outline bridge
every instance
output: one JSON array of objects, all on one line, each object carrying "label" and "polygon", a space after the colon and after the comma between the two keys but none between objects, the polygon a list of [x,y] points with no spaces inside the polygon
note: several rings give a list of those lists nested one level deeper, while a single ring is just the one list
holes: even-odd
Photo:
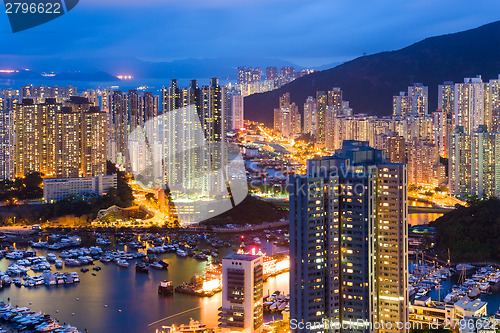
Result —
[{"label": "bridge", "polygon": [[454,208],[436,207],[428,207],[412,206],[408,206],[408,213],[429,213],[444,214],[454,210]]}]

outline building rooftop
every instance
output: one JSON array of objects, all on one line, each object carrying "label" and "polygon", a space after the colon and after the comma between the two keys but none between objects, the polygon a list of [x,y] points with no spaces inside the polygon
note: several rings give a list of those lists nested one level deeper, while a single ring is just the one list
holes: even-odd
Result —
[{"label": "building rooftop", "polygon": [[463,297],[463,298],[455,303],[455,306],[459,307],[465,310],[466,311],[472,311],[474,312],[479,310],[483,307],[487,305],[487,302],[484,302],[478,299],[476,300],[471,300],[467,297]]},{"label": "building rooftop", "polygon": [[233,260],[248,261],[252,261],[258,258],[260,256],[256,255],[246,254],[233,253],[223,258],[224,259]]}]

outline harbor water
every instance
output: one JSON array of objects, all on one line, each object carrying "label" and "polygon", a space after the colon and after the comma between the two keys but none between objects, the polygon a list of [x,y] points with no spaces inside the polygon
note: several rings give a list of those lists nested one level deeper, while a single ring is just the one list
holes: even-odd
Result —
[{"label": "harbor water", "polygon": [[[41,311],[51,315],[62,323],[70,323],[81,331],[101,333],[110,332],[135,333],[152,332],[164,325],[188,324],[191,317],[210,327],[216,327],[218,323],[218,310],[222,301],[222,294],[218,293],[208,298],[176,293],[172,296],[159,296],[157,290],[160,280],[171,280],[175,286],[188,282],[194,274],[201,274],[208,262],[200,262],[190,257],[180,258],[174,252],[157,256],[169,263],[168,271],[151,270],[149,274],[137,273],[134,266],[136,261],[131,261],[129,269],[120,267],[112,263],[105,264],[98,261],[94,263],[103,269],[97,273],[92,270],[85,273],[81,272],[79,267],[66,267],[56,271],[78,271],[81,282],[73,285],[55,286],[48,287],[42,286],[31,288],[11,286],[0,291],[0,300],[7,302],[10,297],[11,305],[28,306],[34,311]],[[289,293],[288,272],[268,279],[264,286],[264,294],[278,290]],[[0,269],[4,272],[12,261],[4,258],[0,262]],[[220,258],[232,252],[230,248],[220,249]],[[46,255],[48,251],[37,249],[37,255]],[[265,321],[273,320],[272,316],[266,314]],[[53,267],[52,272],[57,270]]]}]

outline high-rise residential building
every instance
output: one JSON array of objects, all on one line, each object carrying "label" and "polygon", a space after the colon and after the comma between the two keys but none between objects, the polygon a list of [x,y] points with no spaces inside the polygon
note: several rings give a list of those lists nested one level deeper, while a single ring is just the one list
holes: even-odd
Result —
[{"label": "high-rise residential building", "polygon": [[314,327],[293,330],[297,332],[329,332],[322,325],[326,319],[329,324],[340,323],[346,331],[370,331],[369,323],[381,322],[408,322],[408,305],[407,190],[406,164],[388,162],[383,151],[369,147],[368,142],[344,141],[342,149],[337,151],[336,155],[308,161],[306,175],[295,175],[290,178],[290,250],[291,258],[290,281],[290,318],[303,323],[319,323]]},{"label": "high-rise residential building", "polygon": [[325,144],[326,135],[326,131],[325,127],[326,123],[326,111],[328,103],[328,95],[323,91],[317,91],[316,98],[316,104],[317,102],[316,111],[317,119],[316,123],[317,129],[317,142]]},{"label": "high-rise residential building", "polygon": [[230,129],[236,130],[244,127],[244,100],[243,96],[239,95],[231,95],[230,98],[231,120],[231,124]]},{"label": "high-rise residential building", "polygon": [[406,146],[405,142],[406,142],[404,137],[395,135],[390,136],[386,137],[385,145],[385,149],[387,153],[387,158],[393,163],[406,163]]},{"label": "high-rise residential building", "polygon": [[478,128],[469,136],[462,127],[456,127],[454,132],[450,135],[449,180],[449,190],[451,194],[463,197],[471,196],[484,197],[500,197],[500,134],[495,132],[488,132],[486,124]]},{"label": "high-rise residential building", "polygon": [[342,101],[342,107],[341,111],[343,115],[348,116],[353,116],[353,110],[350,106],[350,102],[348,101]]},{"label": "high-rise residential building", "polygon": [[337,116],[339,111],[336,107],[328,105],[326,109],[325,116],[325,148],[329,151],[334,151],[337,147],[335,145],[338,133],[335,128]]},{"label": "high-rise residential building", "polygon": [[440,166],[439,161],[439,156],[438,147],[431,142],[419,141],[414,139],[408,143],[408,184],[429,185],[438,186],[442,180],[436,177]]},{"label": "high-rise residential building", "polygon": [[48,87],[43,85],[35,86],[31,84],[27,84],[29,85],[22,86],[19,91],[20,98],[33,99],[35,103],[43,102],[43,99],[48,98],[55,98],[58,103],[60,103],[72,96],[78,96],[78,89],[70,85],[65,87],[61,87],[55,86]]},{"label": "high-rise residential building", "polygon": [[55,174],[59,178],[75,178],[79,176],[80,166],[81,166],[80,155],[80,145],[79,145],[81,137],[80,128],[80,114],[72,111],[71,107],[65,106],[56,111],[54,119],[55,135],[53,142],[55,146]]},{"label": "high-rise residential building", "polygon": [[500,197],[500,133],[488,132],[487,124],[478,128],[472,135],[471,142],[471,179],[472,195],[480,197]]},{"label": "high-rise residential building", "polygon": [[[78,156],[77,160],[79,164],[77,168],[76,176],[72,173],[71,175],[62,175],[62,177],[90,177],[96,175],[106,173],[108,126],[108,114],[100,110],[99,106],[94,105],[87,97],[71,96],[65,103],[64,115],[59,116],[62,122],[60,126],[68,126],[69,133],[80,143],[77,152]],[[74,122],[75,125],[74,130],[79,131],[76,137],[72,132],[71,127]],[[68,118],[66,123],[61,119]],[[67,149],[74,149],[70,145]]]},{"label": "high-rise residential building", "polygon": [[399,118],[399,117],[394,120],[394,131],[398,133],[398,135],[403,136],[407,142],[414,139],[428,141],[433,140],[434,136],[434,121],[433,117],[427,116],[421,116],[419,117],[409,117]]},{"label": "high-rise residential building", "polygon": [[451,118],[453,114],[454,106],[454,95],[455,87],[454,82],[450,81],[445,81],[442,85],[438,85],[438,109],[443,111],[447,116]]},{"label": "high-rise residential building", "polygon": [[260,68],[257,67],[253,69],[250,83],[256,82],[260,82],[262,77],[262,73]]},{"label": "high-rise residential building", "polygon": [[438,149],[439,154],[441,157],[448,158],[449,135],[451,124],[451,119],[447,115],[445,111],[441,109],[437,109],[433,114],[433,121],[434,135],[433,140],[436,145]]},{"label": "high-rise residential building", "polygon": [[280,97],[279,108],[274,109],[274,130],[279,133],[284,137],[289,138],[293,138],[297,134],[302,133],[302,118],[295,103],[291,103],[290,97],[290,93],[287,92]]},{"label": "high-rise residential building", "polygon": [[463,127],[459,126],[454,128],[454,132],[450,133],[449,158],[449,193],[453,195],[461,195],[463,196],[470,195],[471,191],[471,172],[470,168],[471,162],[471,137],[465,133]]},{"label": "high-rise residential building", "polygon": [[400,96],[393,96],[393,116],[401,116],[405,117],[411,115],[412,113],[412,98],[411,96],[407,96],[405,92],[400,92]]},{"label": "high-rise residential building", "polygon": [[87,89],[87,90],[81,93],[81,96],[87,99],[91,105],[95,106],[99,106],[99,95],[98,91],[91,89]]},{"label": "high-rise residential building", "polygon": [[491,112],[491,125],[488,129],[492,132],[500,132],[500,74],[498,79],[493,79],[489,81],[489,105]]},{"label": "high-rise residential building", "polygon": [[142,113],[143,110],[140,107],[142,103],[139,102],[140,98],[137,90],[129,90],[128,94],[124,94],[126,105],[127,118],[126,131],[127,135],[134,129],[138,126],[143,126],[144,122],[144,117]]},{"label": "high-rise residential building", "polygon": [[237,83],[240,84],[246,84],[250,83],[259,82],[261,81],[261,75],[262,77],[261,69],[257,67],[256,68],[246,67],[242,66],[237,68]]},{"label": "high-rise residential building", "polygon": [[237,254],[235,253],[222,259],[222,305],[219,309],[219,326],[222,333],[237,332],[247,333],[262,332],[263,326],[263,260],[261,256],[256,256],[248,254]]},{"label": "high-rise residential building", "polygon": [[454,127],[463,127],[464,133],[470,135],[478,126],[486,124],[489,122],[486,118],[488,118],[487,113],[485,118],[485,86],[480,76],[473,78],[465,78],[463,83],[456,83],[454,93]]},{"label": "high-rise residential building", "polygon": [[[164,167],[164,182],[170,186],[174,184],[182,184],[183,190],[191,190],[193,194],[200,197],[207,196],[215,196],[227,190],[225,181],[213,178],[218,176],[212,170],[219,170],[228,157],[225,147],[227,123],[228,105],[227,91],[225,87],[219,85],[218,79],[212,78],[209,84],[199,87],[196,80],[192,80],[188,88],[179,88],[176,80],[172,80],[171,86],[162,90],[163,120],[163,147],[164,155],[168,160]],[[171,194],[174,198],[186,194],[173,191]],[[201,139],[205,149],[191,149],[197,147]],[[208,177],[200,177],[200,174],[206,174]],[[205,138],[198,138],[201,134]]]},{"label": "high-rise residential building", "polygon": [[295,76],[295,78],[299,78],[302,77],[306,75],[308,75],[315,72],[315,70],[309,69],[304,69],[302,70],[296,71]]},{"label": "high-rise residential building", "polygon": [[304,133],[315,135],[316,133],[316,122],[317,118],[316,111],[316,103],[315,99],[311,96],[309,96],[304,104]]},{"label": "high-rise residential building", "polygon": [[416,83],[412,86],[408,86],[408,95],[412,100],[412,115],[417,116],[426,116],[428,113],[428,87],[423,85],[422,83]]},{"label": "high-rise residential building", "polygon": [[159,96],[155,95],[151,92],[145,92],[140,100],[140,101],[142,105],[141,109],[143,110],[142,112],[144,119],[144,123],[147,121],[156,117],[160,114],[159,105]]},{"label": "high-rise residential building", "polygon": [[343,94],[341,89],[337,87],[335,87],[331,89],[333,90],[328,91],[327,105],[332,107],[336,110],[337,114],[340,114],[343,107]]},{"label": "high-rise residential building", "polygon": [[104,112],[100,111],[99,107],[95,106],[91,106],[87,112],[81,114],[79,121],[80,121],[80,140],[81,144],[80,149],[80,170],[79,175],[82,177],[89,177],[107,173],[107,153],[108,131],[108,115]]},{"label": "high-rise residential building", "polygon": [[302,132],[301,119],[301,115],[298,110],[298,106],[296,106],[294,102],[287,107],[278,108],[274,110],[274,130],[280,133],[282,137],[288,138],[292,138],[296,135]]},{"label": "high-rise residential building", "polygon": [[237,83],[240,84],[248,83],[250,80],[250,71],[244,66],[242,66],[237,68]]},{"label": "high-rise residential building", "polygon": [[290,94],[289,92],[285,92],[280,98],[279,102],[279,106],[280,108],[284,108],[289,107],[291,103]]},{"label": "high-rise residential building", "polygon": [[275,108],[273,112],[274,116],[273,117],[273,130],[278,133],[281,133],[282,129],[283,118],[282,117],[282,108]]},{"label": "high-rise residential building", "polygon": [[11,179],[12,175],[11,140],[11,114],[10,109],[8,106],[10,98],[4,96],[0,93],[0,180]]},{"label": "high-rise residential building", "polygon": [[185,184],[185,188],[192,189],[199,188],[201,185],[192,181],[197,179],[194,172],[198,169],[201,170],[203,157],[200,151],[193,149],[189,149],[185,152],[181,151],[182,147],[192,147],[191,140],[195,136],[201,125],[200,113],[202,108],[202,98],[201,91],[196,80],[191,81],[189,87],[184,88],[178,87],[178,81],[173,79],[170,86],[162,89],[163,138],[162,147],[167,163],[165,162],[163,180],[167,183],[176,179],[179,183]]},{"label": "high-rise residential building", "polygon": [[277,67],[267,67],[266,70],[266,80],[278,80],[279,78],[279,73]]},{"label": "high-rise residential building", "polygon": [[[135,149],[135,147],[128,147],[128,139],[130,134],[138,127],[143,127],[146,121],[155,118],[160,114],[159,103],[159,97],[150,92],[139,93],[137,90],[130,90],[127,92],[105,90],[101,92],[101,102],[102,110],[108,113],[109,117],[108,123],[109,127],[108,139],[110,143],[108,147],[108,158],[123,169],[127,171],[131,171],[131,162],[129,159],[129,149]],[[160,133],[159,128],[155,133]],[[167,106],[162,105],[164,109]]]},{"label": "high-rise residential building", "polygon": [[290,66],[284,66],[286,67],[282,67],[281,70],[280,75],[281,79],[283,79],[287,81],[290,81],[295,78],[295,68]]},{"label": "high-rise residential building", "polygon": [[14,176],[21,177],[30,172],[40,172],[48,177],[52,177],[56,176],[55,167],[55,114],[61,111],[62,104],[56,103],[55,99],[45,99],[45,103],[41,104],[35,104],[33,99],[24,99],[14,106],[13,119],[13,137],[15,144],[13,152],[13,158]]},{"label": "high-rise residential building", "polygon": [[111,162],[121,166],[125,169],[126,167],[126,159],[127,137],[128,119],[126,99],[121,91],[112,91],[108,96],[109,120],[109,129],[108,134],[109,142],[107,155]]},{"label": "high-rise residential building", "polygon": [[113,92],[112,89],[108,88],[109,89],[104,89],[101,91],[100,98],[100,106],[102,111],[108,113],[109,113],[110,109],[109,106],[110,100],[110,96]]},{"label": "high-rise residential building", "polygon": [[107,130],[107,115],[97,107],[90,104],[86,98],[80,97],[71,97],[64,105],[57,102],[55,98],[45,98],[45,103],[34,103],[34,99],[24,99],[19,103],[15,104],[13,114],[12,139],[14,143],[13,154],[13,160],[14,176],[19,177],[31,172],[40,172],[46,177],[65,177],[93,176],[106,172]]}]

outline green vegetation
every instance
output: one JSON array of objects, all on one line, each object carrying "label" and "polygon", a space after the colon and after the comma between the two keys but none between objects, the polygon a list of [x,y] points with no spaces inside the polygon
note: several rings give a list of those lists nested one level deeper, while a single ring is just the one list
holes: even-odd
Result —
[{"label": "green vegetation", "polygon": [[[62,216],[71,215],[78,217],[87,216],[91,219],[95,218],[99,210],[107,208],[114,205],[124,208],[132,206],[134,201],[132,189],[128,184],[127,177],[124,172],[118,170],[113,164],[108,161],[108,174],[117,173],[117,189],[111,189],[103,196],[83,199],[79,197],[71,197],[54,203],[41,205],[29,206],[25,209],[20,206],[15,210],[17,200],[40,198],[44,195],[42,188],[43,181],[40,173],[30,173],[24,178],[18,178],[12,182],[4,181],[2,184],[3,191],[0,190],[0,199],[6,200],[8,208],[12,210],[18,222],[31,223],[37,223]],[[2,223],[8,223],[7,220]]]},{"label": "green vegetation", "polygon": [[441,217],[435,221],[430,223],[430,226],[435,227],[437,232],[437,243],[438,249],[443,258],[446,258],[448,249],[450,248],[451,260],[455,262],[466,261],[495,261],[500,262],[500,243],[497,236],[500,235],[500,199],[477,200],[472,202],[469,207],[457,206],[457,208]]},{"label": "green vegetation", "polygon": [[289,323],[288,321],[281,320],[272,324],[272,333],[285,333],[290,332]]},{"label": "green vegetation", "polygon": [[19,200],[39,199],[43,197],[43,193],[42,186],[43,182],[42,178],[42,174],[38,172],[28,173],[25,178],[15,178],[13,181],[9,180],[5,180],[0,182],[0,201],[5,201],[9,205],[13,205]]},{"label": "green vegetation", "polygon": [[212,219],[202,222],[205,224],[225,224],[229,223],[234,224],[239,224],[243,225],[248,223],[251,224],[256,224],[264,222],[271,222],[276,221],[287,216],[286,210],[280,208],[272,203],[261,200],[250,195],[248,195],[242,202],[232,209]]}]

